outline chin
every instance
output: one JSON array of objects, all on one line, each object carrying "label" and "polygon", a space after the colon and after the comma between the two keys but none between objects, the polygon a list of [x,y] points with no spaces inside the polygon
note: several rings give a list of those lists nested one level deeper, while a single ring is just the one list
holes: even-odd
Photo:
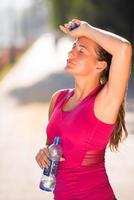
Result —
[{"label": "chin", "polygon": [[63,68],[66,70],[70,69],[71,67],[68,65],[67,65]]},{"label": "chin", "polygon": [[67,65],[66,65],[64,69],[65,71],[72,74],[71,71],[72,73],[72,67],[71,67]]}]

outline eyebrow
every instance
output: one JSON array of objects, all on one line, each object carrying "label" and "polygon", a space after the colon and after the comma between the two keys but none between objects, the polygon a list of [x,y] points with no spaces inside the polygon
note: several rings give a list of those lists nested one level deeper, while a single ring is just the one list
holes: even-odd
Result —
[{"label": "eyebrow", "polygon": [[[78,45],[83,48],[85,48],[88,52],[88,50],[84,45],[80,44]],[[76,41],[73,45],[73,47],[76,46]]]}]

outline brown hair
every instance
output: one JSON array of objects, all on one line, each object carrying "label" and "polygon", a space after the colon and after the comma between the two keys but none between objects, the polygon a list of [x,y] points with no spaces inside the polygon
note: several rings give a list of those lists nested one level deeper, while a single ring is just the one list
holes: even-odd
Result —
[{"label": "brown hair", "polygon": [[[123,141],[127,138],[128,134],[125,123],[125,114],[126,102],[125,98],[127,97],[124,97],[124,98],[121,105],[120,106],[118,115],[116,120],[115,127],[111,135],[109,143],[110,150],[112,151],[116,150],[117,152],[118,150],[119,143]],[[101,46],[97,45],[96,52],[98,56],[98,60],[101,61],[106,61],[107,65],[107,66],[102,72],[100,76],[100,81],[103,85],[104,84],[108,81],[109,74],[109,71],[112,59],[112,55],[103,48]],[[124,136],[123,138],[123,134],[124,132]]]}]

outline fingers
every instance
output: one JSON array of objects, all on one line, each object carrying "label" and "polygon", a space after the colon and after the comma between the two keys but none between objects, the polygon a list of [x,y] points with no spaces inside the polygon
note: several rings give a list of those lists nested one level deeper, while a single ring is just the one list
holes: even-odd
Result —
[{"label": "fingers", "polygon": [[[40,167],[41,169],[48,168],[51,162],[49,159],[49,152],[47,148],[46,147],[42,149],[40,149],[35,158],[36,160],[36,161]],[[64,161],[66,159],[62,157],[61,156],[60,161]]]},{"label": "fingers", "polygon": [[47,163],[44,159],[44,158],[40,156],[40,158],[38,162],[39,166],[43,169],[47,167]]},{"label": "fingers", "polygon": [[42,169],[48,167],[49,163],[49,156],[48,149],[46,148],[44,148],[40,150],[37,154],[35,158],[38,164],[41,168]]},{"label": "fingers", "polygon": [[62,157],[61,156],[60,161],[64,161],[66,159]]},{"label": "fingers", "polygon": [[78,19],[73,19],[72,22],[78,24],[79,26],[81,21]]},{"label": "fingers", "polygon": [[65,23],[64,26],[65,28],[69,29],[70,25],[71,24]]},{"label": "fingers", "polygon": [[77,28],[81,23],[81,21],[77,19],[72,19],[74,20],[70,21],[69,22],[64,24],[64,26],[62,25],[59,26],[60,30],[64,32],[66,34],[73,36],[72,34],[72,30],[76,28],[73,28],[74,24],[78,25]]},{"label": "fingers", "polygon": [[64,26],[60,25],[59,27],[61,31],[62,31],[66,34],[70,33],[69,32],[69,30],[66,26],[66,29]]},{"label": "fingers", "polygon": [[46,155],[48,156],[46,157],[49,157],[49,153],[48,148],[44,147],[46,148],[41,149],[40,152],[41,154]]}]

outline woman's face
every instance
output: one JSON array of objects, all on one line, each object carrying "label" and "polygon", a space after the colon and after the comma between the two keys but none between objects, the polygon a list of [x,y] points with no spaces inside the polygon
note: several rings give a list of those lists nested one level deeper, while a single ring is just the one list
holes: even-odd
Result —
[{"label": "woman's face", "polygon": [[80,38],[76,40],[78,41],[74,42],[72,49],[68,54],[67,65],[66,63],[65,71],[73,75],[88,75],[95,72],[95,68],[97,64],[97,55],[95,49],[97,46],[97,44],[93,41],[87,38],[83,37]]}]

